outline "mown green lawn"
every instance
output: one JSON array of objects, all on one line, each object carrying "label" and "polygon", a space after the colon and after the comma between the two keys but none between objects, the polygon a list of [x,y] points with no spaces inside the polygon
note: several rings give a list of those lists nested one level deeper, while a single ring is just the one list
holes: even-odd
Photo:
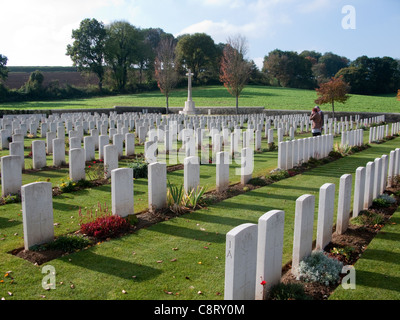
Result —
[{"label": "mown green lawn", "polygon": [[400,208],[394,214],[390,220],[372,241],[363,255],[354,266],[355,270],[355,289],[345,289],[340,285],[330,297],[331,300],[400,300],[400,277],[399,273],[400,257]]},{"label": "mown green lawn", "polygon": [[[233,228],[243,223],[257,223],[259,217],[270,210],[280,209],[285,211],[284,264],[290,260],[293,237],[294,209],[295,201],[298,197],[306,193],[315,195],[318,204],[318,190],[324,183],[331,182],[337,185],[341,175],[347,173],[354,174],[356,168],[395,149],[399,144],[399,137],[383,144],[375,145],[365,151],[325,165],[302,174],[224,201],[198,211],[141,230],[131,235],[105,242],[85,250],[80,251],[52,261],[46,264],[54,267],[56,271],[56,290],[45,291],[42,287],[42,266],[36,266],[7,252],[23,246],[23,238],[21,204],[12,204],[0,206],[0,278],[0,297],[7,299],[73,299],[86,300],[107,299],[192,300],[201,299],[218,300],[223,299],[225,252],[225,235]],[[111,204],[110,185],[69,194],[64,194],[53,199],[55,230],[57,236],[78,230],[79,219],[78,210],[96,206],[98,202]],[[265,174],[276,167],[277,152],[266,152],[256,156],[255,175]],[[147,207],[147,181],[143,179],[135,179],[135,212]],[[210,188],[215,185],[215,166],[201,166],[201,184]],[[183,181],[183,171],[177,171],[167,176],[175,182]],[[12,282],[7,274],[13,277]]]},{"label": "mown green lawn", "polygon": [[[158,91],[148,93],[91,98],[87,99],[78,99],[54,101],[43,101],[8,103],[0,103],[0,109],[14,109],[18,110],[37,109],[64,109],[87,108],[112,108],[116,106],[163,107],[165,107],[165,97]],[[274,110],[311,110],[315,105],[314,101],[317,97],[315,90],[307,90],[276,87],[254,86],[246,86],[241,95],[239,102],[239,106],[246,107],[258,106]],[[345,104],[337,103],[335,106],[335,111],[367,112],[388,113],[400,113],[400,102],[396,100],[396,94],[391,95],[371,96],[353,95]],[[223,106],[230,107],[235,106],[235,100],[223,86],[210,86],[208,87],[195,87],[193,90],[193,99],[198,107],[214,107]],[[171,107],[184,107],[187,96],[187,89],[180,89],[173,92],[170,97],[169,102]],[[331,105],[326,105],[321,108],[331,111]]]}]

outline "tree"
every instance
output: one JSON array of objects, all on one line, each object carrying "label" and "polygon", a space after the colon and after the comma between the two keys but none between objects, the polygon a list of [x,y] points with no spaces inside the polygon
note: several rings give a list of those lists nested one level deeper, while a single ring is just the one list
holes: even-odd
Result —
[{"label": "tree", "polygon": [[366,56],[361,56],[351,63],[349,67],[341,69],[337,74],[337,76],[342,75],[345,81],[349,83],[351,87],[352,93],[363,94],[380,94],[395,93],[400,85],[400,65],[397,60],[389,57],[378,58],[380,57],[370,58]]},{"label": "tree", "polygon": [[341,69],[349,66],[350,61],[345,57],[340,56],[332,53],[333,52],[326,52],[318,61],[318,63],[324,65],[324,69],[323,67],[325,73],[323,75],[326,79],[330,79],[335,76],[337,72]]},{"label": "tree", "polygon": [[6,80],[8,76],[8,68],[6,67],[8,59],[7,57],[1,54],[0,55],[0,80]]},{"label": "tree", "polygon": [[321,84],[320,88],[316,88],[317,94],[320,97],[314,102],[317,104],[326,104],[330,103],[332,106],[333,117],[335,116],[334,111],[334,104],[336,101],[339,102],[344,103],[351,97],[347,94],[349,90],[349,86],[344,80],[343,82],[343,77],[332,77],[331,81]]},{"label": "tree", "polygon": [[37,70],[33,72],[30,75],[28,80],[22,88],[25,93],[29,96],[33,98],[40,98],[44,91],[43,85],[44,79],[44,75],[39,71]]},{"label": "tree", "polygon": [[145,72],[147,75],[147,81],[152,80],[153,75],[155,70],[154,64],[157,53],[158,46],[161,40],[165,38],[171,38],[174,42],[175,40],[174,36],[165,32],[160,28],[150,28],[146,29],[142,29],[141,32],[143,36],[143,42],[139,49],[139,83],[142,83],[143,79],[143,73]]},{"label": "tree", "polygon": [[98,86],[100,91],[102,91],[103,81],[105,72],[104,65],[104,57],[105,47],[106,31],[103,23],[99,22],[95,19],[85,19],[81,21],[79,29],[73,30],[72,33],[72,37],[74,40],[73,44],[67,46],[67,55],[71,57],[74,66],[77,66],[79,71],[88,71],[97,75],[99,80]]},{"label": "tree", "polygon": [[154,65],[155,69],[155,77],[157,81],[158,86],[166,98],[166,109],[167,115],[169,112],[169,96],[171,92],[177,84],[179,80],[179,75],[176,60],[175,50],[176,46],[174,39],[170,37],[166,37],[160,41],[157,50],[157,54]]},{"label": "tree", "polygon": [[276,80],[280,86],[287,87],[310,89],[311,88],[315,88],[315,80],[312,73],[312,62],[305,57],[297,54],[297,52],[289,51],[282,51],[277,49],[269,53],[269,55],[264,58],[264,62],[263,71],[270,77]]},{"label": "tree", "polygon": [[238,99],[250,76],[252,70],[249,62],[244,59],[247,52],[247,42],[245,38],[241,36],[237,36],[233,38],[229,38],[223,52],[220,70],[220,80],[227,89],[230,94],[236,98],[236,112],[238,115]]},{"label": "tree", "polygon": [[200,77],[208,72],[209,74],[213,68],[218,69],[217,58],[218,58],[218,54],[217,48],[212,38],[208,35],[204,33],[196,33],[192,35],[184,35],[178,38],[178,41],[176,49],[178,61],[185,69],[189,69],[193,72],[195,81],[198,81]]},{"label": "tree", "polygon": [[112,71],[112,76],[115,83],[115,86],[118,91],[124,91],[128,81],[128,71],[133,68],[135,64],[139,62],[139,49],[140,45],[143,40],[142,35],[138,29],[127,22],[123,21],[116,21],[107,26],[106,25],[107,37],[105,47],[105,61]]}]

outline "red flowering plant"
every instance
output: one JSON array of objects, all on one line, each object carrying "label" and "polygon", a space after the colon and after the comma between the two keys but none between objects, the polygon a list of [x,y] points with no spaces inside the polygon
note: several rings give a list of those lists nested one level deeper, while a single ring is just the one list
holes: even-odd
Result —
[{"label": "red flowering plant", "polygon": [[82,214],[81,209],[79,210],[80,224],[80,229],[82,233],[90,237],[93,237],[99,240],[103,240],[108,238],[112,238],[129,231],[131,227],[131,225],[128,220],[118,215],[114,215],[105,207],[104,211],[99,203],[94,215],[92,210],[88,210],[85,216]]},{"label": "red flowering plant", "polygon": [[88,180],[92,181],[101,180],[105,178],[105,170],[103,160],[98,160],[100,161],[93,161],[88,164],[85,168],[86,175],[88,179]]}]

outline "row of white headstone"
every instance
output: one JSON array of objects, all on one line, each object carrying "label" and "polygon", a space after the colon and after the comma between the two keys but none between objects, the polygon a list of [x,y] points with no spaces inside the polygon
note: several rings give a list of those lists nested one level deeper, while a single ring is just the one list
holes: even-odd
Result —
[{"label": "row of white headstone", "polygon": [[288,170],[309,161],[310,158],[321,159],[327,157],[333,149],[333,135],[321,135],[323,136],[318,136],[301,139],[286,141],[279,143],[278,154],[278,169],[284,170]]},{"label": "row of white headstone", "polygon": [[[285,212],[280,210],[274,210],[265,214],[258,220],[258,224],[249,223],[238,226],[227,233],[226,238],[225,289],[224,300],[261,300],[267,297],[270,289],[275,285],[279,284],[282,274],[282,258]],[[390,158],[386,155],[367,163],[366,167],[360,167],[356,169],[353,203],[353,217],[357,217],[361,210],[368,209],[371,205],[373,200],[383,193],[387,186],[391,184],[394,177],[400,175],[400,148],[390,152]],[[310,255],[313,249],[313,231],[315,208],[315,196],[307,194],[296,199],[292,260],[292,273],[296,276],[300,261]],[[332,238],[335,201],[335,184],[327,183],[320,187],[319,195],[317,229],[315,250],[323,250],[330,242]],[[342,234],[348,229],[351,211],[352,185],[352,174],[345,174],[340,177],[335,233]]]},{"label": "row of white headstone", "polygon": [[[54,234],[53,217],[52,184],[47,182],[37,182],[21,186],[22,182],[20,165],[16,165],[15,156],[6,156],[1,158],[2,179],[3,187],[11,191],[11,182],[21,192],[23,215],[24,241],[26,251],[33,246],[53,241]],[[110,170],[111,187],[112,213],[124,217],[134,214],[134,191],[133,168],[119,168]],[[154,162],[148,166],[148,203],[151,210],[161,209],[167,207],[167,168],[166,163]],[[198,157],[193,156],[185,158],[184,165],[184,190],[188,193],[200,186],[200,162]],[[217,190],[221,192],[229,188],[229,169],[228,154],[220,151],[217,155],[216,174],[216,182]],[[241,169],[242,175],[242,183],[247,183],[252,176],[252,165],[253,161],[251,148],[246,148],[241,151],[244,158]],[[84,164],[84,149],[71,149],[70,154],[74,166],[69,168],[76,174],[82,174],[75,179],[84,178],[85,172],[83,167],[78,167],[78,163]],[[105,146],[107,158],[108,148],[113,148],[112,153],[116,154],[114,145]]]}]

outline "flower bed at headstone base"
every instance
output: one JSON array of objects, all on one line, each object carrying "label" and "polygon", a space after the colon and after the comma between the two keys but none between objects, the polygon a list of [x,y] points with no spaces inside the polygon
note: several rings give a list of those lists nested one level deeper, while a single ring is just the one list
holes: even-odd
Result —
[{"label": "flower bed at headstone base", "polygon": [[[324,248],[324,252],[331,257],[343,262],[344,265],[354,265],[366,249],[368,245],[379,232],[385,224],[390,223],[390,218],[397,209],[400,204],[400,184],[396,183],[392,188],[387,188],[385,193],[389,195],[394,195],[396,202],[388,207],[380,207],[373,205],[369,208],[367,212],[360,212],[360,215],[368,212],[369,215],[379,214],[381,218],[380,224],[368,224],[358,225],[354,224],[350,221],[348,228],[344,234],[340,235],[333,233],[331,242]],[[341,274],[340,281],[336,284],[328,286],[317,282],[306,282],[299,280],[291,273],[291,264],[287,263],[283,269],[283,273],[281,283],[286,284],[299,284],[303,286],[304,294],[313,300],[327,300],[329,297],[341,283],[342,279],[347,274]]]}]

